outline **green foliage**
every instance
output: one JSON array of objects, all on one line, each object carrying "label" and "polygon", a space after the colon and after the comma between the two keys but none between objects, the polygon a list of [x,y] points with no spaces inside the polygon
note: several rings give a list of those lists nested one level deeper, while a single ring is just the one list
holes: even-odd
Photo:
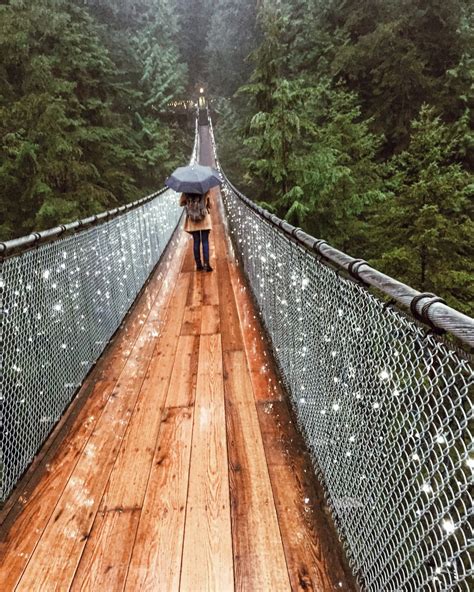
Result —
[{"label": "green foliage", "polygon": [[[173,25],[171,8],[166,0],[122,5],[121,12],[115,9],[112,2],[89,2],[89,12],[83,8],[84,2],[71,3],[64,0],[39,0],[34,3],[12,0],[9,4],[0,6],[0,156],[0,235],[3,240],[93,214],[137,198],[160,184],[172,161],[169,150],[182,147],[173,138],[172,131],[156,117],[164,105],[183,91],[185,80],[185,68],[178,60],[178,48],[172,45]],[[124,14],[136,15],[136,26],[143,27],[139,36],[136,30],[129,37],[131,42],[114,55],[115,26]],[[99,19],[113,17],[107,27]],[[157,36],[163,38],[163,46],[154,41]],[[123,17],[129,28],[134,23]]]},{"label": "green foliage", "polygon": [[456,308],[472,314],[473,310],[474,291],[472,285],[472,274],[474,270],[471,245],[474,228],[472,207],[474,191],[474,178],[459,165],[451,160],[456,147],[448,127],[436,116],[433,108],[423,105],[419,116],[413,123],[410,143],[405,150],[393,158],[389,166],[389,174],[386,184],[388,190],[383,209],[376,213],[372,222],[377,243],[384,240],[384,250],[373,263],[396,277],[402,277],[410,284],[417,286],[421,290],[441,293]]},{"label": "green foliage", "polygon": [[460,32],[468,11],[466,4],[463,0],[434,1],[422,0],[414,2],[410,0],[366,0],[357,3],[335,0],[330,3],[322,26],[329,32],[338,32],[342,40],[336,48],[331,66],[331,71],[335,79],[344,81],[350,89],[356,91],[361,99],[364,113],[374,118],[375,130],[384,132],[387,139],[386,154],[403,148],[409,140],[410,122],[417,114],[423,101],[449,111],[452,118],[457,119],[464,109],[462,99],[446,92],[445,77],[448,70],[456,68],[462,59],[465,51],[472,43],[472,33],[467,26]]},{"label": "green foliage", "polygon": [[257,10],[255,0],[218,0],[212,15],[207,40],[208,80],[212,93],[225,97],[232,96],[240,86],[246,83],[251,73],[251,65],[247,58],[250,53],[258,44],[260,38],[256,18]]},{"label": "green foliage", "polygon": [[190,89],[194,86],[203,84],[207,79],[208,72],[207,53],[207,44],[209,36],[210,24],[214,6],[216,4],[215,0],[174,0],[175,8],[178,19],[180,31],[178,43],[182,60],[188,65]]},{"label": "green foliage", "polygon": [[358,257],[370,259],[377,267],[416,288],[436,292],[460,310],[472,312],[472,253],[468,247],[472,230],[472,212],[467,208],[472,192],[473,141],[470,112],[473,104],[472,9],[465,0],[329,0],[262,1],[259,19],[264,38],[252,54],[253,70],[249,80],[225,107],[225,123],[217,130],[223,163],[231,177],[238,179],[243,189],[293,223]]}]

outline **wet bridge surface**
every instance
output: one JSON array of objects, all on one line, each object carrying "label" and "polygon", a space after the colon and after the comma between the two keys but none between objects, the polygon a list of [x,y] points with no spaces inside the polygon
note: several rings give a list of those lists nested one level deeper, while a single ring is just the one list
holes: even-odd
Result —
[{"label": "wet bridge surface", "polygon": [[195,272],[190,237],[179,231],[121,328],[89,377],[70,410],[42,451],[40,461],[21,483],[21,496],[4,513],[1,534],[0,591],[12,590],[201,591],[353,590],[351,579],[341,557],[340,546],[328,521],[323,498],[276,375],[245,282],[228,243],[219,192],[213,194],[211,246],[213,273]]}]

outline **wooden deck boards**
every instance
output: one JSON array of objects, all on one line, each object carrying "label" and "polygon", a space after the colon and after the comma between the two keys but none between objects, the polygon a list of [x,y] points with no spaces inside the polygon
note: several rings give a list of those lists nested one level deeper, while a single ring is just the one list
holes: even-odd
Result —
[{"label": "wooden deck boards", "polygon": [[311,477],[310,463],[291,418],[291,413],[275,373],[244,279],[228,248],[217,192],[211,237],[212,273],[195,273],[190,240],[183,236],[172,260],[158,269],[112,345],[83,386],[84,405],[74,414],[60,445],[51,441],[41,466],[23,486],[24,496],[12,508],[0,530],[0,590],[117,591],[185,591],[353,590],[322,507],[324,502]]}]

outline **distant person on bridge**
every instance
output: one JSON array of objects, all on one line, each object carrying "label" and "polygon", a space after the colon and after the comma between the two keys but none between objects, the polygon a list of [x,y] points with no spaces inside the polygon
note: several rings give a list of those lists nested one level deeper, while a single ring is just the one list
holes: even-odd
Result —
[{"label": "distant person on bridge", "polygon": [[[194,162],[186,167],[178,167],[165,182],[166,185],[176,191],[181,193],[179,205],[186,208],[186,220],[184,230],[193,236],[194,244],[194,255],[197,271],[213,271],[209,261],[209,233],[212,228],[210,212],[210,188],[222,185],[222,180],[218,170]],[[202,246],[202,258],[201,255],[201,244]]]},{"label": "distant person on bridge", "polygon": [[[204,194],[188,193],[182,193],[180,199],[180,206],[186,207],[186,220],[184,230],[192,235],[194,243],[193,247],[196,270],[209,272],[213,271],[209,261],[209,234],[212,228],[210,212],[210,190]],[[201,256],[201,244],[202,246],[202,259]]]}]

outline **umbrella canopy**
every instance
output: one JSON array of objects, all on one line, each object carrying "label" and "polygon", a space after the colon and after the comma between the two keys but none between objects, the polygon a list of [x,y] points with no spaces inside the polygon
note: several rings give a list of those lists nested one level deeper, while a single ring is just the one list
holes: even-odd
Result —
[{"label": "umbrella canopy", "polygon": [[222,184],[218,171],[210,167],[196,164],[177,168],[165,182],[165,185],[178,192],[189,193],[195,193],[204,194],[211,188]]}]

